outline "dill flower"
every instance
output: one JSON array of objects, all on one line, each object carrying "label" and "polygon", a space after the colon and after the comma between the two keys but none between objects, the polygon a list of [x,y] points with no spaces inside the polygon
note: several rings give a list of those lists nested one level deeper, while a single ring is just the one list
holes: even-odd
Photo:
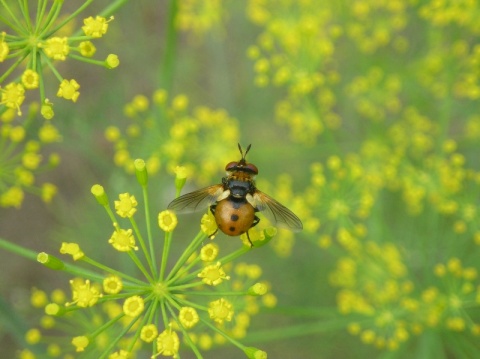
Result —
[{"label": "dill flower", "polygon": [[[38,174],[52,169],[58,165],[58,155],[53,153],[48,157],[42,155],[43,149],[52,143],[60,141],[61,137],[53,124],[47,123],[40,124],[34,119],[39,109],[37,104],[32,104],[25,115],[24,123],[20,126],[14,118],[14,110],[9,110],[0,115],[0,147],[4,149],[0,155],[0,207],[9,207],[20,208],[25,198],[26,193],[34,194],[47,203],[51,202],[56,193],[56,186],[50,183],[41,183],[38,179]],[[39,138],[30,138],[33,133]]]},{"label": "dill flower", "polygon": [[[250,247],[242,247],[230,253],[223,254],[215,264],[209,264],[221,254],[220,244],[212,243],[201,247],[207,236],[201,229],[176,260],[170,256],[170,248],[176,242],[175,233],[178,221],[172,211],[159,211],[159,228],[152,225],[148,200],[148,190],[144,162],[136,160],[137,182],[143,189],[143,202],[128,192],[121,193],[112,206],[104,188],[95,184],[91,191],[96,200],[105,210],[114,230],[110,238],[103,238],[104,245],[110,242],[113,255],[128,257],[136,267],[133,273],[98,262],[82,249],[80,244],[75,242],[63,242],[59,252],[70,256],[76,264],[68,264],[46,253],[39,254],[38,261],[50,268],[71,273],[75,276],[70,282],[72,295],[70,301],[63,296],[54,302],[36,288],[32,300],[37,307],[44,307],[47,317],[54,319],[46,328],[30,332],[32,346],[42,336],[49,337],[49,330],[54,330],[68,323],[69,349],[63,353],[84,352],[86,356],[118,358],[137,357],[177,356],[182,346],[201,357],[200,351],[209,348],[196,340],[197,335],[208,337],[218,336],[225,338],[218,343],[232,343],[246,353],[249,349],[238,340],[245,336],[252,317],[262,305],[261,298],[269,293],[269,285],[265,282],[257,282],[262,271],[257,265],[243,265],[244,270],[231,275],[227,274],[234,259],[250,251]],[[62,265],[50,265],[48,259],[59,261]],[[141,222],[147,225],[145,232],[139,228]],[[74,325],[81,318],[82,325]]]},{"label": "dill flower", "polygon": [[175,20],[176,27],[182,31],[193,33],[193,38],[197,40],[203,38],[208,31],[215,35],[223,30],[223,23],[227,16],[227,11],[223,2],[219,0],[207,0],[203,1],[197,0],[187,0],[179,3],[179,8]]},{"label": "dill flower", "polygon": [[[188,97],[182,94],[172,95],[161,89],[157,89],[151,96],[137,95],[123,107],[127,122],[120,126],[116,124],[105,129],[105,138],[114,145],[114,163],[129,173],[135,173],[134,159],[140,156],[145,158],[145,163],[150,175],[156,175],[162,168],[171,174],[177,174],[176,186],[181,188],[185,183],[186,176],[192,173],[197,173],[195,179],[199,184],[206,185],[218,174],[218,163],[227,163],[237,155],[232,148],[231,144],[239,140],[239,122],[222,109],[213,109],[203,106],[190,106]],[[190,151],[195,147],[197,151]]]},{"label": "dill flower", "polygon": [[[80,84],[74,79],[64,79],[55,65],[55,61],[65,61],[70,58],[112,69],[118,66],[118,56],[110,54],[105,61],[91,59],[95,52],[95,48],[91,40],[95,40],[105,35],[112,17],[108,19],[102,16],[84,18],[84,25],[81,30],[83,36],[71,34],[64,36],[59,35],[68,23],[77,17],[93,1],[89,0],[66,17],[62,17],[63,1],[54,1],[49,5],[38,2],[38,14],[36,19],[32,14],[32,9],[25,3],[13,3],[3,2],[1,6],[2,12],[5,16],[0,21],[0,25],[2,29],[0,43],[0,62],[11,62],[3,74],[0,74],[0,113],[6,108],[15,109],[21,115],[21,106],[25,98],[25,90],[39,89],[40,103],[47,105],[52,103],[46,98],[45,67],[53,73],[59,84],[57,96],[76,102],[80,94]],[[41,114],[47,119],[53,118],[53,112],[51,107],[42,109]],[[23,19],[19,20],[16,14],[23,14]],[[118,5],[124,1],[118,0]]]}]

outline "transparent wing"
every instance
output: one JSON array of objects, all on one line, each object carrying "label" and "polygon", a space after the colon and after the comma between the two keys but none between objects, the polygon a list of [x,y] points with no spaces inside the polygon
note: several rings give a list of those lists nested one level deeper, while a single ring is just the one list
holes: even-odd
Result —
[{"label": "transparent wing", "polygon": [[286,228],[296,232],[303,230],[303,225],[300,219],[291,211],[286,207],[281,204],[277,201],[262,192],[257,190],[253,196],[254,202],[254,207],[263,213],[272,223],[277,225],[282,228]]},{"label": "transparent wing", "polygon": [[217,201],[217,199],[224,191],[222,184],[218,184],[201,189],[181,196],[172,201],[168,206],[168,209],[178,213],[189,213],[197,211],[203,210]]}]

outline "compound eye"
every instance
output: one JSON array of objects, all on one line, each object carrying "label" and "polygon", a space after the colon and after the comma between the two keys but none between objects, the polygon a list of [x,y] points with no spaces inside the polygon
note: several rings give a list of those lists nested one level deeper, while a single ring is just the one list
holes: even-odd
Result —
[{"label": "compound eye", "polygon": [[238,165],[238,162],[231,162],[229,163],[225,166],[225,170],[228,171],[232,171],[236,169]]},{"label": "compound eye", "polygon": [[258,174],[258,170],[256,166],[255,165],[250,163],[245,166],[245,168],[256,175]]}]

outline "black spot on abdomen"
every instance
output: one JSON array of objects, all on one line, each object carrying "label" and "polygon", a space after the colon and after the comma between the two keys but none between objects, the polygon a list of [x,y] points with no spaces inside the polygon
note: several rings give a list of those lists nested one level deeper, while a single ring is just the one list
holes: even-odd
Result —
[{"label": "black spot on abdomen", "polygon": [[233,221],[237,221],[239,218],[239,216],[235,214],[232,214],[231,217],[232,222]]},{"label": "black spot on abdomen", "polygon": [[232,233],[235,232],[235,227],[231,226],[233,227],[229,227],[229,229]]}]

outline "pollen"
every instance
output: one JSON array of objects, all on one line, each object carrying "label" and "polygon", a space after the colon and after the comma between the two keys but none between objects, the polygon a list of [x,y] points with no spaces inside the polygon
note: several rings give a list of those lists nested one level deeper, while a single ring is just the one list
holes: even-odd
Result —
[{"label": "pollen", "polygon": [[85,35],[90,36],[94,38],[99,38],[103,36],[107,32],[108,28],[108,23],[114,19],[113,15],[109,20],[101,16],[97,16],[94,18],[90,16],[84,20],[84,25],[81,29],[84,31]]},{"label": "pollen", "polygon": [[209,303],[208,313],[211,319],[220,324],[224,324],[224,321],[230,322],[232,319],[234,314],[233,305],[228,301],[223,298]]},{"label": "pollen", "polygon": [[193,327],[198,323],[199,319],[198,313],[197,312],[194,308],[190,307],[183,307],[180,309],[179,316],[179,320],[183,327],[187,329],[191,329]]},{"label": "pollen", "polygon": [[129,194],[130,193],[124,193],[119,195],[119,200],[114,202],[115,206],[115,209],[118,215],[124,218],[131,218],[137,210],[136,207],[138,204],[134,196]]},{"label": "pollen", "polygon": [[144,309],[145,305],[143,298],[139,296],[133,296],[126,299],[123,305],[123,310],[124,314],[130,317],[136,317],[142,313]]},{"label": "pollen", "polygon": [[136,250],[139,248],[135,246],[135,239],[132,233],[132,229],[125,230],[123,229],[119,229],[114,231],[111,237],[108,242],[117,250],[121,252],[127,252],[133,249]]},{"label": "pollen", "polygon": [[81,251],[80,246],[76,243],[69,243],[63,242],[60,249],[60,253],[63,254],[68,254],[72,256],[73,260],[77,260],[82,259],[85,255],[83,251]]},{"label": "pollen", "polygon": [[97,286],[91,285],[90,280],[84,280],[79,279],[77,280],[71,280],[70,283],[72,288],[73,298],[73,302],[66,303],[66,307],[74,304],[84,308],[93,306],[97,303],[98,299],[102,297],[102,295],[96,287]]},{"label": "pollen", "polygon": [[153,342],[158,335],[158,331],[156,326],[153,324],[149,324],[142,327],[140,335],[141,340],[145,341],[145,342],[149,343]]},{"label": "pollen", "polygon": [[24,94],[25,90],[21,84],[11,83],[1,90],[0,88],[1,94],[1,99],[0,104],[5,105],[7,108],[16,109],[19,117],[21,114],[20,107],[23,102],[25,98]]},{"label": "pollen", "polygon": [[65,37],[62,38],[58,37],[53,37],[41,44],[46,56],[55,60],[59,60],[64,61],[69,53],[68,39]]},{"label": "pollen", "polygon": [[171,232],[176,228],[178,221],[176,216],[175,213],[169,210],[165,210],[165,211],[160,212],[158,216],[158,222],[159,226],[163,231],[167,232]]},{"label": "pollen", "polygon": [[123,284],[121,279],[117,276],[109,276],[104,279],[103,284],[103,289],[105,293],[110,294],[116,294],[120,292],[123,288]]},{"label": "pollen", "polygon": [[80,86],[74,79],[70,80],[68,80],[64,79],[61,83],[58,91],[56,96],[61,97],[68,100],[72,100],[72,102],[76,102],[80,94],[77,90],[81,87]]},{"label": "pollen", "polygon": [[198,275],[199,278],[202,278],[202,280],[205,284],[215,286],[221,283],[224,279],[229,280],[231,276],[227,276],[225,272],[221,267],[221,264],[222,263],[218,262],[214,265],[209,265],[204,268]]},{"label": "pollen", "polygon": [[171,356],[175,357],[178,354],[180,342],[179,338],[176,332],[171,329],[171,327],[161,332],[157,339],[157,350],[158,350],[157,354],[150,357],[153,359],[160,355],[167,356]]}]

